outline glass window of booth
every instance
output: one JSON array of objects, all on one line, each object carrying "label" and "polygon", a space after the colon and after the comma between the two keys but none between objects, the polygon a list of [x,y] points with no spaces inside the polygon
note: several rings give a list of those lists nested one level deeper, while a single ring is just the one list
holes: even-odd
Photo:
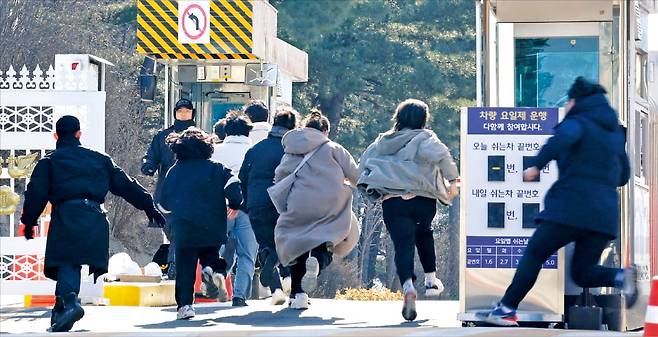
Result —
[{"label": "glass window of booth", "polygon": [[515,38],[515,106],[532,107],[562,107],[567,100],[567,91],[577,76],[582,76],[593,81],[599,82],[599,39],[595,36],[580,36],[574,37]]}]

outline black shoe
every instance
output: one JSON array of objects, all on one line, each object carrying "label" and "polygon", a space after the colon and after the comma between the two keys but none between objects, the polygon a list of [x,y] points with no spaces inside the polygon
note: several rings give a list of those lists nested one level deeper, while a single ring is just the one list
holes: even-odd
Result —
[{"label": "black shoe", "polygon": [[273,253],[270,249],[263,249],[260,255],[262,264],[260,272],[260,282],[263,287],[269,287],[272,282],[275,267],[278,261],[277,253]]},{"label": "black shoe", "polygon": [[57,320],[58,315],[61,313],[64,308],[61,296],[57,296],[55,304],[51,312],[51,317],[50,324],[51,328],[55,323]]},{"label": "black shoe", "polygon": [[232,301],[232,307],[244,307],[248,306],[245,300],[239,297],[234,297]]},{"label": "black shoe", "polygon": [[62,296],[63,306],[63,310],[58,314],[55,322],[48,331],[52,332],[68,332],[73,327],[74,323],[81,319],[84,315],[84,311],[77,299],[77,294],[72,292]]}]

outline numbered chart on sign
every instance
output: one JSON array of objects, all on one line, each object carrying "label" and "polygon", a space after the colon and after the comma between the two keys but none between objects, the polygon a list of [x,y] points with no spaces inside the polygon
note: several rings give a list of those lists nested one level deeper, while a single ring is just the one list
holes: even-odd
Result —
[{"label": "numbered chart on sign", "polygon": [[[543,208],[543,197],[557,177],[557,168],[554,162],[540,169],[540,175],[530,181],[524,181],[523,172],[532,165],[533,158],[551,135],[559,120],[559,109],[553,108],[468,108],[466,112],[466,134],[464,148],[463,167],[465,206],[466,254],[466,268],[514,269],[518,266],[528,241],[537,225],[535,219]],[[550,269],[557,269],[557,252],[544,263],[543,268]]]}]

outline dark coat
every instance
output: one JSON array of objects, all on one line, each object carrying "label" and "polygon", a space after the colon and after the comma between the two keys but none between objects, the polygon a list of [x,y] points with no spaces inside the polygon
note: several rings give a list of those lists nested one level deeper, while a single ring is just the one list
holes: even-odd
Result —
[{"label": "dark coat", "polygon": [[81,146],[79,141],[73,138],[66,138],[58,141],[54,152],[38,161],[27,187],[21,220],[25,225],[36,226],[40,215],[48,202],[53,205],[45,255],[45,275],[49,278],[56,280],[58,267],[64,265],[90,265],[90,271],[96,277],[107,272],[109,248],[109,225],[104,211],[100,206],[104,201],[108,191],[123,198],[140,210],[153,209],[154,205],[151,197],[143,187],[118,167],[108,155]]},{"label": "dark coat", "polygon": [[619,233],[619,212],[617,187],[625,185],[630,177],[629,161],[625,149],[625,132],[618,122],[617,116],[603,94],[595,94],[579,100],[555,130],[555,134],[547,142],[534,159],[533,166],[542,168],[555,158],[559,171],[559,178],[552,186],[545,196],[545,208],[538,216],[537,221],[548,221],[603,233],[615,238]]},{"label": "dark coat", "polygon": [[171,168],[164,179],[160,204],[168,215],[167,221],[173,230],[177,248],[185,248],[218,246],[226,242],[227,222],[227,206],[233,209],[239,209],[242,199],[238,178],[232,176],[230,170],[225,168],[219,163],[206,159],[179,159]]},{"label": "dark coat", "polygon": [[194,120],[185,121],[175,120],[174,124],[168,128],[160,130],[155,134],[145,155],[142,160],[142,165],[141,170],[144,175],[153,175],[157,170],[158,174],[158,177],[154,194],[154,201],[159,202],[161,195],[162,183],[169,169],[174,165],[175,159],[174,153],[166,143],[166,139],[171,133],[183,131],[189,127],[194,126]]},{"label": "dark coat", "polygon": [[281,141],[283,136],[288,130],[279,126],[274,126],[266,139],[263,140],[252,147],[246,154],[239,173],[243,195],[247,211],[251,209],[263,207],[268,207],[275,208],[267,192],[267,188],[274,184],[275,169],[279,165],[284,154],[283,146]]}]

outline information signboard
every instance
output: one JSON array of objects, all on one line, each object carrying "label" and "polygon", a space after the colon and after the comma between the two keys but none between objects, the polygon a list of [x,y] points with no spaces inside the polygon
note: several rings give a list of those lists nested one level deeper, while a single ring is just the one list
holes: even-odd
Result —
[{"label": "information signboard", "polygon": [[[539,177],[533,181],[524,181],[523,172],[530,164],[532,159],[552,134],[560,119],[560,112],[558,108],[479,107],[462,109],[461,168],[462,185],[461,194],[461,277],[460,292],[463,312],[478,308],[489,307],[493,301],[499,300],[510,281],[530,238],[536,227],[535,218],[542,209],[545,194],[557,178],[557,165],[553,162],[541,169]],[[555,252],[543,265],[537,288],[541,291],[552,288],[551,294],[529,294],[528,308],[534,310],[545,310],[552,314],[562,314],[563,278],[561,254]]]}]

